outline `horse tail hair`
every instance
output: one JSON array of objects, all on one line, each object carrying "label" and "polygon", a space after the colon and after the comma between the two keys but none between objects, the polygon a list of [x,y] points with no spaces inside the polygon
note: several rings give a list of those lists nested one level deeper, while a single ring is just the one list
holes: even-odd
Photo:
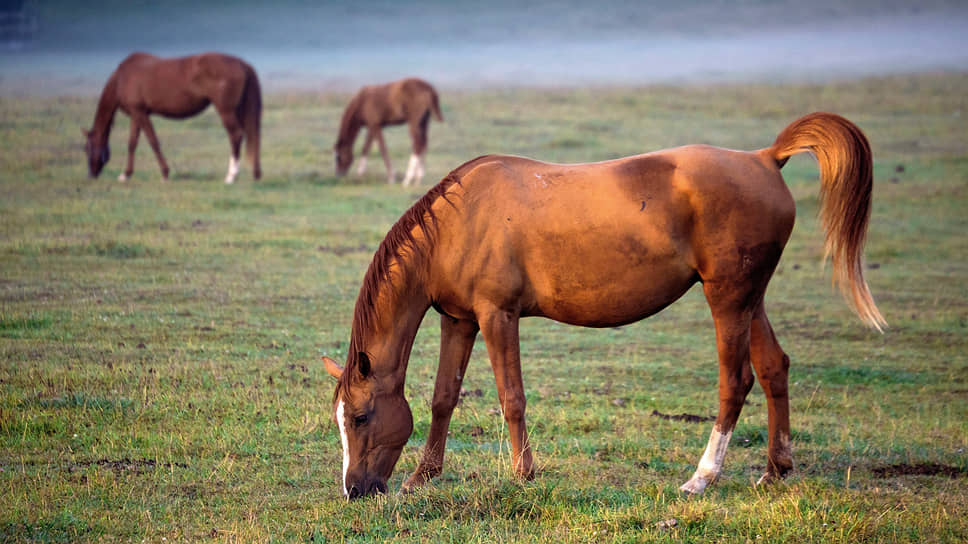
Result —
[{"label": "horse tail hair", "polygon": [[860,128],[842,116],[829,113],[812,113],[796,120],[782,130],[768,151],[781,168],[789,157],[804,152],[812,152],[817,159],[820,172],[820,218],[825,237],[823,262],[832,256],[833,268],[833,280],[850,306],[867,325],[881,332],[887,324],[874,302],[863,273],[862,257],[870,214],[873,181],[872,154],[868,140]]},{"label": "horse tail hair", "polygon": [[261,176],[260,153],[260,140],[262,105],[261,87],[254,69],[246,63],[245,67],[246,77],[242,100],[240,107],[240,115],[245,133],[246,153],[253,167],[253,177],[258,180]]},{"label": "horse tail hair", "polygon": [[440,108],[439,103],[438,95],[435,90],[431,89],[431,109],[436,120],[442,122],[444,121]]}]

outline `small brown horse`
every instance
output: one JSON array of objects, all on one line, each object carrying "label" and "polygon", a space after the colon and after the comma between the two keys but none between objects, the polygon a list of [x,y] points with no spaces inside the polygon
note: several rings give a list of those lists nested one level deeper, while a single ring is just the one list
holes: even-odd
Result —
[{"label": "small brown horse", "polygon": [[140,132],[144,131],[160,165],[163,179],[167,180],[169,171],[149,116],[155,113],[169,118],[182,119],[199,114],[211,103],[216,109],[229,136],[231,152],[225,183],[233,183],[239,171],[239,154],[242,141],[246,140],[247,153],[252,163],[254,179],[261,177],[259,153],[262,103],[260,85],[254,69],[241,59],[224,54],[210,53],[178,58],[164,59],[144,53],[133,53],[123,61],[109,78],[101,94],[92,130],[84,131],[90,178],[97,177],[110,157],[108,141],[115,114],[119,108],[131,118],[127,166],[118,179],[125,182],[134,170],[134,155]]},{"label": "small brown horse", "polygon": [[419,185],[425,172],[425,154],[427,147],[429,121],[431,113],[439,121],[444,121],[439,107],[437,91],[428,83],[414,77],[385,84],[362,87],[348,104],[344,112],[334,150],[337,176],[345,175],[353,160],[353,146],[361,127],[367,127],[367,135],[362,150],[357,172],[360,176],[366,171],[367,157],[374,138],[378,144],[386,168],[388,183],[393,183],[395,177],[381,130],[384,126],[408,123],[412,144],[412,152],[403,184],[408,187],[413,180]]},{"label": "small brown horse", "polygon": [[430,428],[422,459],[402,489],[414,489],[441,472],[448,427],[477,333],[484,337],[510,436],[515,473],[527,479],[533,476],[532,450],[527,438],[518,331],[520,317],[539,316],[587,327],[616,327],[651,316],[673,302],[700,281],[714,321],[720,370],[719,413],[695,475],[681,487],[687,493],[700,493],[719,476],[729,439],[756,374],[766,396],[769,420],[768,464],[761,483],[782,477],[793,467],[788,410],[788,359],[776,339],[765,310],[764,294],[794,224],[796,205],[779,171],[791,155],[811,151],[818,158],[826,252],[833,257],[834,278],[861,319],[879,331],[885,324],[869,293],[861,262],[871,203],[872,158],[867,138],[854,124],[835,114],[814,113],[794,121],[780,133],[772,147],[750,152],[695,145],[593,164],[557,165],[511,156],[484,156],[462,165],[437,184],[396,223],[378,249],[366,273],[355,309],[346,370],[324,356],[326,369],[338,379],[333,405],[343,447],[343,493],[350,498],[386,491],[386,482],[412,430],[412,416],[403,389],[411,346],[424,314],[431,306],[441,314],[441,344]]}]

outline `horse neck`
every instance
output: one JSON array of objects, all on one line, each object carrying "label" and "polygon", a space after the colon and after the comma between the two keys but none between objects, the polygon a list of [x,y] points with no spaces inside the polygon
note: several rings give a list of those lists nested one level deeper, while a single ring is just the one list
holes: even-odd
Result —
[{"label": "horse neck", "polygon": [[394,280],[388,281],[370,298],[362,293],[357,303],[357,316],[364,306],[372,304],[373,310],[365,320],[354,319],[350,350],[366,351],[373,365],[374,374],[386,380],[388,389],[402,389],[411,350],[418,330],[424,316],[430,305],[430,299],[413,273],[395,269],[393,273]]},{"label": "horse neck", "polygon": [[360,102],[360,97],[358,94],[348,105],[342,118],[337,141],[339,146],[352,146],[362,126],[362,122],[359,118],[358,113]]},{"label": "horse neck", "polygon": [[117,74],[114,72],[107,82],[100,96],[91,132],[92,131],[102,143],[108,139],[115,114],[119,106],[120,102],[117,91]]}]

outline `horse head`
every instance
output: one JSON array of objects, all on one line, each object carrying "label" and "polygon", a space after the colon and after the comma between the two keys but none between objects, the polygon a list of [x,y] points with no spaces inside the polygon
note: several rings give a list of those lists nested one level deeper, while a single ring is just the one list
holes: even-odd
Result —
[{"label": "horse head", "polygon": [[349,500],[386,492],[388,479],[413,429],[412,414],[401,387],[386,384],[381,376],[375,376],[368,355],[360,352],[354,365],[348,364],[346,371],[330,358],[323,357],[327,371],[339,380],[334,398],[334,418],[339,428],[343,453],[342,475],[343,493]]},{"label": "horse head", "polygon": [[85,139],[85,151],[87,156],[90,178],[96,178],[110,158],[110,152],[108,143],[105,138],[98,138],[94,132],[82,129]]},{"label": "horse head", "polygon": [[342,141],[338,141],[334,146],[334,159],[337,176],[342,176],[346,174],[353,160],[353,142],[346,143]]}]

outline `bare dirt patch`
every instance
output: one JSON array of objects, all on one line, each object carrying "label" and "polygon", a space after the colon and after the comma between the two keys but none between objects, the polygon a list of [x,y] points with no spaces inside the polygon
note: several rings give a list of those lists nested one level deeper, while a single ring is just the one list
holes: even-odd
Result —
[{"label": "bare dirt patch", "polygon": [[684,413],[682,414],[671,415],[662,413],[654,409],[650,416],[654,417],[658,417],[662,419],[669,420],[685,421],[692,423],[698,423],[715,420],[715,416],[707,416],[705,417],[697,415]]},{"label": "bare dirt patch", "polygon": [[104,458],[97,460],[85,461],[74,463],[69,466],[69,471],[73,471],[83,467],[96,466],[112,470],[116,472],[146,473],[158,468],[187,468],[188,464],[182,463],[159,462],[153,459],[135,459],[125,458],[114,460]]},{"label": "bare dirt patch", "polygon": [[885,465],[872,468],[871,471],[874,475],[880,478],[888,478],[900,476],[914,475],[925,476],[944,476],[952,479],[962,477],[968,476],[968,471],[962,468],[935,463],[922,463],[916,464],[898,463],[900,464]]}]

